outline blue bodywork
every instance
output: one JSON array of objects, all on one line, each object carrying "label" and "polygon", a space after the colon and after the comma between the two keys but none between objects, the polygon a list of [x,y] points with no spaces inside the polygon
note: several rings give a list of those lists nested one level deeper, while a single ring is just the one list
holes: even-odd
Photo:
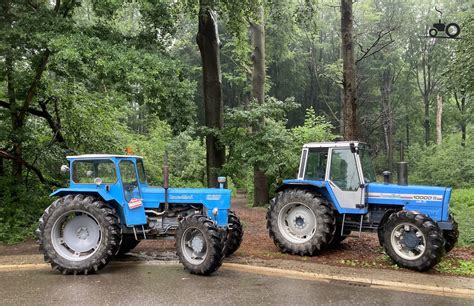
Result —
[{"label": "blue bodywork", "polygon": [[[76,183],[72,178],[72,171],[70,171],[70,184],[69,188],[62,188],[55,191],[49,196],[64,196],[68,194],[89,194],[98,196],[115,206],[122,221],[129,227],[147,224],[147,218],[145,213],[145,209],[155,209],[159,208],[161,204],[165,203],[165,189],[160,187],[151,187],[145,182],[141,182],[138,178],[138,173],[136,173],[137,177],[138,187],[131,191],[132,197],[142,200],[142,206],[131,209],[128,201],[126,201],[126,192],[123,188],[119,164],[121,161],[126,160],[132,161],[137,169],[137,162],[142,158],[131,156],[108,156],[98,158],[112,161],[115,165],[117,180],[113,183],[103,183],[98,185],[89,183]],[[168,188],[168,203],[180,205],[202,205],[207,216],[215,222],[218,227],[226,227],[228,224],[228,210],[230,209],[231,191],[227,189],[217,188]],[[70,169],[73,169],[74,162],[78,160],[89,160],[82,157],[68,157],[70,165]],[[211,212],[216,208],[218,212],[216,216]],[[90,157],[91,161],[98,159]]]},{"label": "blue bodywork", "polygon": [[445,187],[419,186],[413,185],[404,186],[392,184],[369,183],[365,185],[366,190],[365,197],[365,204],[364,208],[357,208],[349,209],[341,207],[329,182],[324,180],[314,180],[292,179],[290,180],[285,180],[277,190],[281,190],[289,188],[306,188],[304,187],[316,188],[323,196],[331,201],[337,211],[342,214],[367,214],[370,205],[382,205],[399,206],[405,210],[417,211],[429,215],[435,222],[448,221],[449,217],[449,205],[452,189]]}]

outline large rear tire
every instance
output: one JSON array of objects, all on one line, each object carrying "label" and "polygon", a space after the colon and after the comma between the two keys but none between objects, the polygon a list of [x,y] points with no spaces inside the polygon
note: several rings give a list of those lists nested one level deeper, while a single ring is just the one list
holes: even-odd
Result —
[{"label": "large rear tire", "polygon": [[107,265],[119,248],[120,238],[120,231],[119,221],[114,209],[100,200],[91,196],[79,194],[65,196],[54,201],[45,211],[40,221],[37,233],[39,239],[40,249],[44,254],[45,261],[51,264],[52,268],[64,274],[85,274],[98,271]]},{"label": "large rear tire", "polygon": [[306,256],[311,256],[318,253],[329,245],[333,238],[336,227],[334,213],[329,203],[318,195],[304,190],[286,190],[278,193],[271,203],[267,213],[267,227],[270,237],[282,252]]},{"label": "large rear tire", "polygon": [[395,263],[401,267],[419,271],[425,271],[436,265],[441,259],[444,254],[444,239],[441,230],[431,218],[424,214],[412,211],[401,211],[391,214],[384,226],[384,247],[386,252]]},{"label": "large rear tire", "polygon": [[224,255],[227,257],[233,254],[240,247],[243,237],[244,233],[242,224],[241,224],[240,220],[234,212],[229,210],[228,218],[229,228],[227,231],[226,238],[224,246]]},{"label": "large rear tire", "polygon": [[185,269],[192,274],[203,275],[208,275],[216,271],[221,266],[224,257],[223,246],[223,239],[217,228],[211,220],[205,216],[201,215],[192,215],[182,220],[177,230],[176,237],[176,242],[177,254],[181,263],[184,265]]}]

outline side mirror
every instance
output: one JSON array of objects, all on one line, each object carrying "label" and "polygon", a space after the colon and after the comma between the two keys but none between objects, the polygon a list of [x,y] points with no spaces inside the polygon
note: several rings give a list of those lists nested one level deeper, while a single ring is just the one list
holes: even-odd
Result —
[{"label": "side mirror", "polygon": [[60,172],[63,174],[65,174],[69,172],[70,170],[69,166],[65,165],[62,165],[60,168]]},{"label": "side mirror", "polygon": [[359,154],[359,149],[357,146],[356,148],[354,143],[350,143],[350,147],[351,153],[355,153]]}]

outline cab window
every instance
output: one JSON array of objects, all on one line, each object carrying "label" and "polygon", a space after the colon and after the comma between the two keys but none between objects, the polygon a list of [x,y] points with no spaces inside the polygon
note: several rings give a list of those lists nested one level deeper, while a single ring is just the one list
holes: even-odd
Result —
[{"label": "cab window", "polygon": [[326,167],[328,155],[328,148],[324,149],[311,149],[308,153],[307,159],[306,168],[304,179],[311,180],[325,180]]},{"label": "cab window", "polygon": [[103,183],[115,183],[117,179],[115,164],[110,160],[74,160],[72,167],[72,178],[73,182],[80,184],[93,184],[96,178],[100,178]]},{"label": "cab window", "polygon": [[134,163],[129,160],[122,160],[119,164],[119,168],[123,187],[125,199],[128,203],[132,198],[140,198],[140,193],[138,185],[137,175]]},{"label": "cab window", "polygon": [[342,191],[355,191],[359,189],[360,185],[360,180],[356,162],[355,154],[350,151],[350,149],[333,149],[331,159],[330,180],[339,187]]},{"label": "cab window", "polygon": [[140,183],[147,183],[146,175],[144,167],[144,164],[142,160],[137,160],[136,165],[137,163],[137,167],[138,175]]}]

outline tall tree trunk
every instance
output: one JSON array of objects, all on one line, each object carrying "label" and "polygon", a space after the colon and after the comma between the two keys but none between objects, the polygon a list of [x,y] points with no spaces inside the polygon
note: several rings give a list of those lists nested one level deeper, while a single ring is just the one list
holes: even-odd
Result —
[{"label": "tall tree trunk", "polygon": [[436,143],[437,145],[441,145],[442,143],[442,119],[443,105],[443,101],[442,96],[438,95],[437,98],[437,102],[436,121]]},{"label": "tall tree trunk", "polygon": [[[259,19],[258,23],[251,23],[250,28],[251,28],[253,52],[252,57],[253,64],[252,79],[252,98],[258,100],[256,101],[260,104],[264,103],[265,97],[265,79],[266,75],[265,66],[265,39],[264,16],[264,10],[261,5],[258,9],[258,15]],[[258,165],[254,165],[254,206],[261,206],[266,205],[269,201],[269,180],[262,166],[257,164]],[[264,124],[262,117],[259,124]],[[256,127],[257,131],[260,127]]]},{"label": "tall tree trunk", "polygon": [[346,140],[356,140],[359,138],[357,117],[356,84],[356,71],[354,54],[353,31],[353,23],[352,0],[341,0],[341,28],[343,68],[343,109],[342,113],[343,131],[344,131],[343,135]]},{"label": "tall tree trunk", "polygon": [[382,94],[382,115],[384,135],[385,140],[387,164],[389,171],[393,172],[393,156],[394,158],[393,150],[394,146],[393,141],[393,126],[394,122],[393,117],[393,111],[391,103],[391,98],[392,78],[390,68],[388,68],[383,71],[382,76],[382,86],[381,90]]},{"label": "tall tree trunk", "polygon": [[[215,13],[210,6],[210,1],[200,0],[199,23],[199,28],[196,39],[201,54],[203,77],[203,86],[205,113],[205,122],[207,127],[221,129],[223,126],[223,110],[222,83],[219,50],[220,44],[218,32],[217,17]],[[217,187],[217,178],[225,161],[225,148],[220,145],[218,138],[214,135],[206,135],[206,158],[207,182],[209,187]]]},{"label": "tall tree trunk", "polygon": [[428,95],[424,95],[423,97],[424,105],[424,139],[425,145],[428,145],[429,144],[430,136],[430,126],[431,126],[429,114],[429,107],[430,109],[429,101],[429,97]]}]

